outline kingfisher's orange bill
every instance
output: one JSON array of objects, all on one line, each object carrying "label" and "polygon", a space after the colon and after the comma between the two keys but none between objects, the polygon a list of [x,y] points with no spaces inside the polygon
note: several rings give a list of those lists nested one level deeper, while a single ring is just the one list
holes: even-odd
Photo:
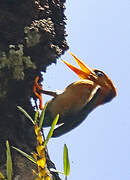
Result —
[{"label": "kingfisher's orange bill", "polygon": [[79,69],[74,66],[63,60],[62,61],[74,72],[80,77],[78,78],[85,79],[91,74],[91,75],[95,75],[95,74],[92,69],[88,67],[85,63],[74,55],[75,54],[70,53],[73,57],[77,63],[80,67],[82,69]]}]

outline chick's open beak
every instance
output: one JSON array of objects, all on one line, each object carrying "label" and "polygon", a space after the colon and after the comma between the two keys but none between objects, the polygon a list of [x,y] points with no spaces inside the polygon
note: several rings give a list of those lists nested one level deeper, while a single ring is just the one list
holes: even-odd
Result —
[{"label": "chick's open beak", "polygon": [[74,55],[75,54],[70,53],[73,57],[78,65],[79,65],[81,69],[79,69],[74,66],[63,60],[62,61],[74,72],[78,75],[80,79],[87,79],[89,75],[95,76],[95,74],[92,69],[88,67],[85,63]]}]

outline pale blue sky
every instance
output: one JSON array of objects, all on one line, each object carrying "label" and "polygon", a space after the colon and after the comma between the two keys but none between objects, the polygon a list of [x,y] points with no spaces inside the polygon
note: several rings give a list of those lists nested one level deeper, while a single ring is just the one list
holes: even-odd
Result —
[{"label": "pale blue sky", "polygon": [[[68,35],[67,39],[70,47],[70,51],[72,52],[93,68],[97,68],[107,73],[114,83],[117,88],[118,96],[109,103],[94,110],[82,124],[69,133],[61,137],[49,141],[49,152],[56,165],[59,170],[63,169],[62,155],[64,143],[68,145],[70,159],[71,169],[69,180],[129,180],[130,178],[130,102],[130,27],[130,0],[120,1],[122,0],[97,0],[83,0],[79,1],[71,0],[66,2],[66,8],[67,24],[66,28]],[[72,82],[78,80],[78,77],[71,71],[59,60],[57,65],[51,65],[47,70],[47,74],[44,75],[44,89],[54,90],[57,89],[61,90],[63,89]],[[74,62],[70,55],[67,52],[62,58],[74,65]],[[44,96],[44,102],[48,99]]]}]

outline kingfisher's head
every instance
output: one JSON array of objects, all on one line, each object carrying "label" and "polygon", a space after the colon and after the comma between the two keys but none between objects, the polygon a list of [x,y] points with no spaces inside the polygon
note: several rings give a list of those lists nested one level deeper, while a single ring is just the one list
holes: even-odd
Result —
[{"label": "kingfisher's head", "polygon": [[74,66],[63,60],[64,63],[74,72],[78,75],[80,79],[85,79],[93,81],[94,85],[95,83],[101,87],[101,100],[100,104],[101,104],[111,101],[116,95],[117,94],[116,89],[113,83],[109,77],[102,71],[97,69],[93,69],[89,67],[81,60],[74,55],[75,54],[70,53],[73,57],[77,63],[79,65],[80,69]]}]

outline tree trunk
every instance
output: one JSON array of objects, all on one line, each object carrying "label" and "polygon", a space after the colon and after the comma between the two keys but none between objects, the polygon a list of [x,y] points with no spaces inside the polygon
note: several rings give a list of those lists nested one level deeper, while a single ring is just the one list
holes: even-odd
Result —
[{"label": "tree trunk", "polygon": [[[65,8],[64,6],[65,0],[1,0],[0,5],[0,171],[5,172],[6,153],[5,141],[9,140],[10,144],[22,150],[27,153],[30,153],[35,150],[36,146],[36,140],[32,124],[25,117],[22,113],[17,110],[18,105],[22,107],[33,117],[34,113],[34,109],[31,105],[30,99],[31,97],[36,98],[33,93],[33,86],[35,77],[39,74],[41,82],[42,78],[40,72],[45,71],[47,66],[52,63],[55,63],[57,58],[61,56],[68,48],[65,37],[66,37],[65,26],[65,17],[64,12]],[[32,173],[32,169],[35,169],[34,164],[21,155],[15,151],[11,149],[13,160],[13,179],[26,180],[30,180],[34,179]],[[60,179],[55,172],[53,175],[53,179]],[[54,166],[53,163],[50,165]]]}]

